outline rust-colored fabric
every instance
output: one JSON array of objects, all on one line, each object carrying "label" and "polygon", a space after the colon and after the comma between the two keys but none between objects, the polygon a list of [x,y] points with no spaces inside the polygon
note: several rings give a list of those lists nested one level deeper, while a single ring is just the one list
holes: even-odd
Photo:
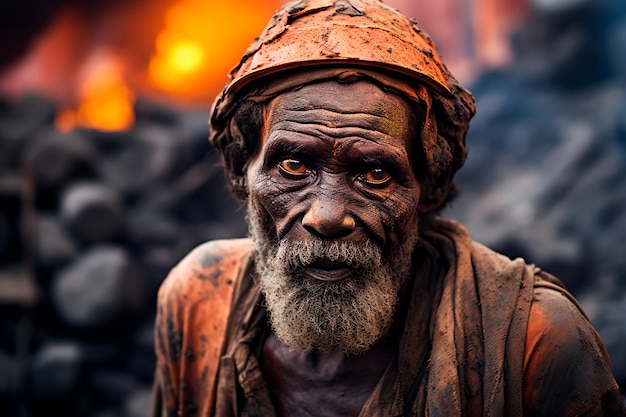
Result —
[{"label": "rust-colored fabric", "polygon": [[251,243],[247,240],[216,241],[207,243],[195,249],[173,269],[160,288],[157,307],[155,348],[157,355],[157,364],[155,378],[154,414],[165,416],[211,415],[220,360],[227,335],[227,327],[234,290],[244,271],[241,267],[250,263]]},{"label": "rust-colored fabric", "polygon": [[[407,310],[403,312],[403,330],[396,358],[390,364],[360,413],[360,417],[396,416],[626,416],[624,404],[612,374],[607,354],[598,336],[578,305],[553,277],[519,260],[512,261],[474,242],[462,226],[452,221],[438,220],[433,232],[425,232],[419,255],[420,263],[413,285]],[[258,360],[258,349],[267,328],[262,296],[255,281],[249,240],[211,242],[195,250],[172,271],[160,290],[156,329],[157,373],[155,381],[155,416],[275,416],[275,411]]]},{"label": "rust-colored fabric", "polygon": [[425,89],[431,95],[433,114],[423,132],[427,138],[420,138],[425,145],[434,141],[440,151],[433,155],[426,155],[433,184],[423,184],[422,207],[428,211],[439,212],[451,198],[454,192],[450,185],[455,172],[463,165],[467,154],[465,139],[470,120],[476,112],[474,97],[450,73],[429,36],[421,30],[418,23],[378,0],[298,0],[286,4],[276,12],[262,33],[251,45],[231,72],[229,81],[213,103],[209,120],[210,129],[209,141],[221,153],[234,193],[243,198],[246,193],[244,174],[246,164],[255,154],[258,144],[255,135],[242,136],[235,119],[241,110],[247,108],[249,92],[263,87],[275,80],[281,80],[300,73],[310,74],[319,69],[348,69],[355,72],[374,72],[396,80],[403,80],[408,85]]},{"label": "rust-colored fabric", "polygon": [[288,3],[276,12],[264,30],[248,48],[240,61],[230,73],[230,81],[218,99],[233,94],[255,80],[295,68],[344,65],[381,69],[419,80],[444,93],[451,93],[453,87],[442,61],[430,37],[421,30],[415,21],[379,0],[302,0]]}]

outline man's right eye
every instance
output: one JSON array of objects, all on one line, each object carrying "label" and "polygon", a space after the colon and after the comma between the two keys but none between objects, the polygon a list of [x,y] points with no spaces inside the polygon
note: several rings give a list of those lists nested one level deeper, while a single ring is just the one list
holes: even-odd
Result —
[{"label": "man's right eye", "polygon": [[278,164],[279,171],[285,176],[289,178],[293,178],[297,179],[305,177],[309,175],[309,170],[305,164],[301,161],[297,159],[291,158],[280,161]]}]

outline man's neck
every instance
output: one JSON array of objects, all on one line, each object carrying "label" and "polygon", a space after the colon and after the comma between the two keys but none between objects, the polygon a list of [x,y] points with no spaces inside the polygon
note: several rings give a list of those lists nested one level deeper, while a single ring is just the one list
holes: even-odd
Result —
[{"label": "man's neck", "polygon": [[383,374],[389,363],[396,353],[397,347],[392,338],[386,338],[361,355],[349,356],[340,352],[322,353],[318,352],[300,353],[288,349],[278,340],[274,334],[270,333],[264,342],[261,365],[270,389],[278,414],[284,416],[293,415],[308,416],[357,416]]}]

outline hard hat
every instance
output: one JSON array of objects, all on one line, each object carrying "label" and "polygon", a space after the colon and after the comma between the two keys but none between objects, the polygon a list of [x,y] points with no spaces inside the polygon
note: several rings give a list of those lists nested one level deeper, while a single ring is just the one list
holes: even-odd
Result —
[{"label": "hard hat", "polygon": [[230,81],[224,89],[222,95],[234,94],[255,80],[290,69],[318,66],[336,65],[362,66],[371,69],[382,69],[418,79],[443,93],[451,91],[440,67],[442,63],[430,38],[417,26],[416,22],[378,0],[303,0],[287,4],[276,13],[260,36],[248,49],[240,62],[230,73]]},{"label": "hard hat", "polygon": [[237,66],[230,72],[230,80],[213,104],[210,119],[210,142],[221,152],[233,190],[239,196],[245,198],[245,165],[256,150],[253,142],[259,138],[243,136],[233,116],[246,105],[268,99],[267,88],[282,83],[304,80],[317,74],[352,70],[360,74],[373,73],[410,85],[412,89],[428,88],[432,97],[432,108],[425,114],[424,131],[415,137],[430,151],[425,153],[424,165],[430,177],[422,179],[425,191],[421,198],[424,207],[432,207],[433,212],[441,209],[454,194],[453,175],[462,165],[467,154],[465,139],[470,120],[475,112],[474,98],[452,75],[439,56],[430,37],[420,29],[416,22],[378,0],[300,0],[285,5],[274,15],[260,36],[248,49]]}]

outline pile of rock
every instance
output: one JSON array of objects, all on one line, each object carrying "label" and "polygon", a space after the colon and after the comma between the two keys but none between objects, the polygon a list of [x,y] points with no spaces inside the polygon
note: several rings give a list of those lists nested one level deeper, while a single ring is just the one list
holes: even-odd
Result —
[{"label": "pile of rock", "polygon": [[[137,125],[128,133],[84,131],[62,134],[53,129],[54,105],[38,97],[28,97],[16,103],[0,103],[0,415],[47,415],[115,417],[140,417],[148,415],[154,366],[153,324],[156,290],[170,268],[195,245],[208,239],[246,235],[243,209],[226,191],[218,159],[207,143],[207,112],[178,112],[142,103],[137,106]],[[478,99],[478,112],[469,132],[470,159],[458,176],[462,195],[446,214],[467,224],[476,239],[513,257],[522,256],[560,277],[581,301],[608,346],[619,383],[626,388],[626,249],[626,77],[626,6],[623,0],[573,1],[566,7],[537,11],[513,38],[517,61],[511,67],[484,75],[471,89]]]},{"label": "pile of rock", "polygon": [[513,37],[515,60],[509,68],[485,74],[471,89],[477,98],[477,114],[471,125],[468,137],[470,156],[466,165],[457,176],[462,196],[446,214],[465,223],[476,239],[512,257],[521,256],[561,278],[582,304],[607,345],[618,381],[624,391],[626,387],[626,258],[626,104],[626,5],[622,0],[581,0],[566,2],[545,2],[545,8],[536,7],[528,21]]},{"label": "pile of rock", "polygon": [[0,347],[0,408],[2,415],[48,415],[52,408],[58,415],[142,417],[150,410],[150,389],[154,371],[153,324],[157,288],[171,267],[194,246],[208,239],[245,236],[244,211],[227,191],[218,159],[208,144],[207,112],[177,112],[142,103],[136,106],[137,125],[129,132],[115,133],[81,130],[63,134],[53,129],[54,106],[40,97],[31,96],[14,103],[0,103]]}]

